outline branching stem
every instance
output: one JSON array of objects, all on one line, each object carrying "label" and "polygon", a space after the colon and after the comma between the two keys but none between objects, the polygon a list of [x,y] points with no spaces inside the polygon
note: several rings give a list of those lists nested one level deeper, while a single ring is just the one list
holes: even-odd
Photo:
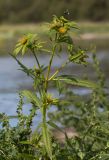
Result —
[{"label": "branching stem", "polygon": [[45,92],[47,92],[48,82],[49,77],[51,69],[51,66],[55,52],[56,48],[56,43],[53,48],[51,57],[49,62],[47,74],[45,84]]},{"label": "branching stem", "polygon": [[48,79],[48,81],[52,80],[63,68],[70,62],[68,61],[66,62],[64,62],[61,66],[61,67],[57,69],[53,75]]},{"label": "branching stem", "polygon": [[32,52],[36,60],[37,64],[39,68],[40,70],[41,68],[41,67],[38,59],[35,53],[34,49],[33,48]]}]

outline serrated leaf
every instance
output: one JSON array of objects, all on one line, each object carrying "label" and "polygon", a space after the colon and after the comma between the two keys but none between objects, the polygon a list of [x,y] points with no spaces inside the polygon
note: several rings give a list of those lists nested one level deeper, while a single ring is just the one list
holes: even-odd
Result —
[{"label": "serrated leaf", "polygon": [[62,129],[57,126],[56,124],[51,121],[46,122],[52,127],[58,130],[63,133],[64,133]]},{"label": "serrated leaf", "polygon": [[11,54],[11,55],[17,62],[20,66],[22,68],[20,70],[24,71],[28,76],[30,75],[31,77],[31,72],[30,71],[32,70],[29,69],[18,60],[15,56]]},{"label": "serrated leaf", "polygon": [[94,83],[94,82],[87,80],[82,80],[78,78],[72,77],[74,76],[66,75],[61,75],[63,76],[59,76],[53,79],[53,80],[58,81],[59,81],[69,84],[77,86],[85,87],[92,88],[94,89],[98,87],[99,86]]},{"label": "serrated leaf", "polygon": [[40,107],[40,100],[37,96],[37,95],[29,91],[25,90],[23,92],[22,90],[22,95],[26,97],[29,102],[33,102],[37,107]]}]

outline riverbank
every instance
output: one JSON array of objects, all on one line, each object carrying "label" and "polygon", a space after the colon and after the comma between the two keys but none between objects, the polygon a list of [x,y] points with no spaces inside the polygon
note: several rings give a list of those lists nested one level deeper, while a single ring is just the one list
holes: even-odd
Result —
[{"label": "riverbank", "polygon": [[[104,50],[109,50],[109,42],[108,44],[109,38],[109,22],[104,23],[100,23],[82,22],[78,22],[78,27],[81,29],[73,32],[72,35],[73,40],[79,44],[84,47],[89,47],[92,45],[98,46],[97,47],[98,50],[106,49]],[[31,33],[35,33],[39,34],[42,38],[46,40],[47,35],[48,25],[47,23],[39,23],[37,24],[30,24],[8,25],[0,25],[0,55],[5,55],[10,52],[11,52],[16,42],[20,36],[29,32]]]}]

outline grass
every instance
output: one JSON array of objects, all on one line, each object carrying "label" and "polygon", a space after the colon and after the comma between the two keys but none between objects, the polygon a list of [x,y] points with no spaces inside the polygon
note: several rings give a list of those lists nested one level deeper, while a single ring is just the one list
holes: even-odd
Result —
[{"label": "grass", "polygon": [[[18,24],[12,25],[14,24],[6,25],[4,24],[0,26],[0,55],[2,55],[7,54],[7,50],[9,53],[12,49],[15,43],[19,37],[23,34],[25,34],[29,32],[41,34],[39,35],[44,38],[47,36],[47,28],[48,24],[46,23],[39,23],[35,24],[35,23],[33,24]],[[94,44],[95,45],[100,49],[104,49],[109,48],[108,44],[109,36],[109,22],[100,23],[86,22],[79,22],[78,25],[81,30],[79,30],[79,34],[78,38],[74,38],[78,35],[73,34],[72,37],[78,42],[76,43],[82,44],[82,46],[86,47],[90,44]],[[10,48],[10,51],[8,51],[8,48]]]},{"label": "grass", "polygon": [[108,33],[109,35],[109,22],[102,22],[98,23],[90,22],[80,22],[79,25],[81,29],[81,33],[80,31],[81,34],[88,33],[102,33],[100,34]]}]

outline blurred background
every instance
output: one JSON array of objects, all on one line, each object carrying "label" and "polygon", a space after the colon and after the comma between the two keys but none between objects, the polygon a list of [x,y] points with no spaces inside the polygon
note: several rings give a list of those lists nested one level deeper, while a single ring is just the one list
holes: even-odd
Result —
[{"label": "blurred background", "polygon": [[60,15],[62,15],[65,10],[68,9],[70,13],[70,18],[76,20],[104,21],[108,21],[109,17],[109,1],[107,0],[59,0],[61,1],[55,0],[28,0],[24,1],[18,0],[0,0],[0,22],[3,23],[22,23],[46,21],[50,20],[51,16],[51,15],[55,14],[59,16]]},{"label": "blurred background", "polygon": [[[90,50],[91,46],[96,46],[97,57],[100,61],[101,67],[105,75],[106,79],[106,85],[109,85],[109,25],[109,0],[28,0],[24,1],[20,0],[0,0],[0,112],[5,112],[10,115],[15,114],[16,106],[17,101],[18,103],[18,98],[17,91],[23,89],[31,89],[31,80],[24,75],[21,71],[17,70],[19,67],[13,59],[8,55],[11,53],[18,38],[22,35],[29,32],[34,33],[38,33],[44,39],[47,35],[47,27],[46,22],[48,22],[52,19],[52,15],[56,15],[59,16],[63,15],[67,9],[70,13],[68,17],[71,20],[76,21],[80,29],[78,33],[72,34],[72,39],[73,37],[74,42],[82,47]],[[72,75],[74,73],[78,75],[88,74],[91,79],[95,79],[94,77],[93,70],[90,65],[85,69],[78,65],[74,65],[69,71]],[[29,56],[24,58],[24,63],[31,67],[35,64],[33,58]],[[44,55],[45,59],[39,56],[40,62],[46,64],[48,61],[48,57]],[[88,90],[84,89],[79,89],[75,91],[82,94],[88,94]],[[54,68],[60,64],[58,57],[54,64]],[[63,52],[62,62],[66,58]],[[89,62],[92,63],[92,61],[90,58]],[[91,51],[89,51],[90,56],[91,55]]]},{"label": "blurred background", "polygon": [[0,0],[0,55],[2,54],[3,55],[7,53],[7,49],[8,47],[8,51],[13,48],[13,44],[19,36],[28,32],[36,32],[43,36],[46,34],[46,27],[43,27],[44,22],[48,22],[52,19],[52,15],[56,15],[59,16],[63,15],[67,9],[70,13],[68,17],[69,19],[77,22],[80,29],[79,34],[80,36],[81,34],[82,41],[78,37],[78,41],[80,41],[84,45],[89,47],[89,44],[94,43],[97,47],[97,49],[104,49],[104,50],[108,49],[109,45],[108,46],[109,32],[109,0],[59,0],[61,1],[55,0],[28,0],[24,1],[18,0]]}]

